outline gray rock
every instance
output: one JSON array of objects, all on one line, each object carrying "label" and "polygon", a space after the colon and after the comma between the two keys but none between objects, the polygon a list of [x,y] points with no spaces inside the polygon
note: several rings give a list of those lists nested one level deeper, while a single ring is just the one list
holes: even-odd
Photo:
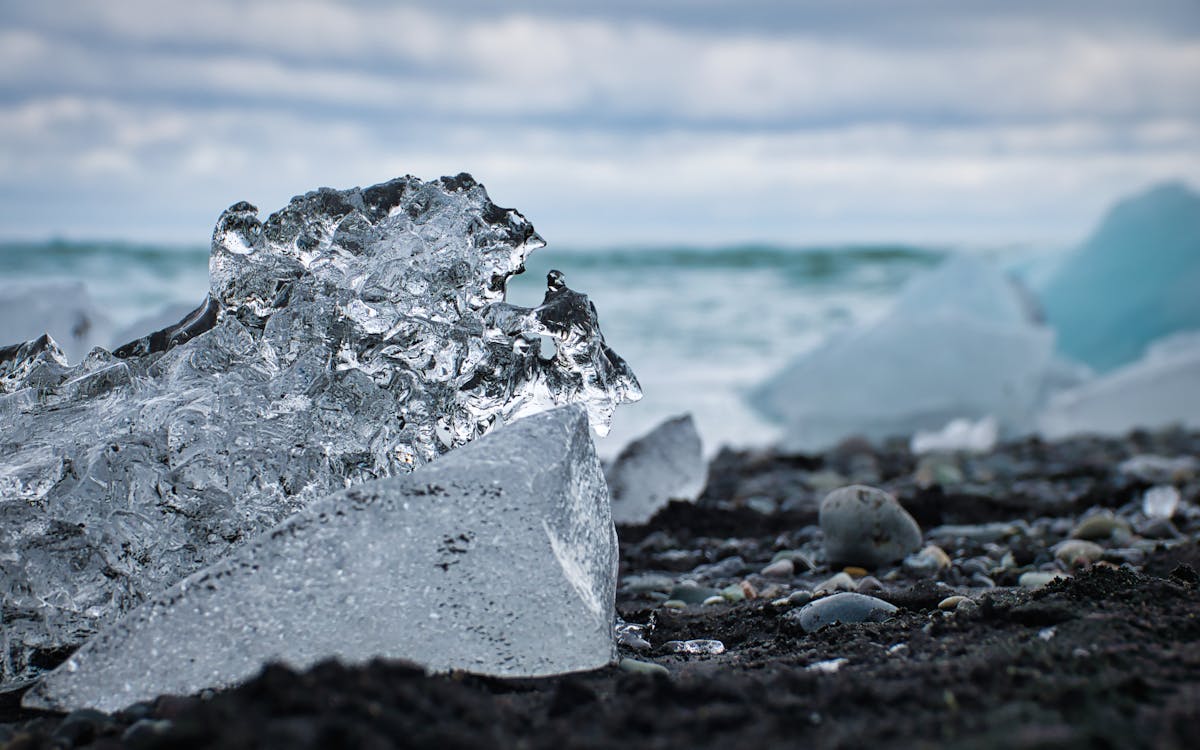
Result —
[{"label": "gray rock", "polygon": [[371,482],[331,495],[249,542],[226,559],[185,579],[88,641],[78,652],[24,696],[25,707],[63,711],[86,706],[109,712],[161,694],[190,694],[243,681],[274,660],[302,669],[329,657],[353,664],[377,658],[408,659],[434,670],[456,669],[504,676],[535,676],[601,667],[613,661],[617,546],[604,480],[589,434],[586,411],[574,405],[519,420],[405,476]]},{"label": "gray rock", "polygon": [[899,609],[895,606],[878,598],[861,594],[846,592],[832,595],[812,602],[799,609],[789,612],[785,617],[798,622],[806,632],[814,632],[827,625],[839,623],[881,622],[887,619]]},{"label": "gray rock", "polygon": [[826,555],[830,563],[854,565],[872,568],[897,561],[919,548],[922,540],[920,528],[915,521],[893,496],[881,490],[863,485],[853,485],[835,490],[827,495],[820,506],[819,521],[824,537]]},{"label": "gray rock", "polygon": [[612,511],[615,522],[621,524],[643,524],[672,500],[694,501],[704,488],[707,478],[707,466],[703,456],[701,440],[690,414],[668,419],[649,433],[626,446],[606,472],[612,499]]}]

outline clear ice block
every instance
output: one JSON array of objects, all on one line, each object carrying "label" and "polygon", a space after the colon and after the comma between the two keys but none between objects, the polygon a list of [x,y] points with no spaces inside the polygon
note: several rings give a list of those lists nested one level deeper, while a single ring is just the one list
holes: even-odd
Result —
[{"label": "clear ice block", "polygon": [[[426,182],[409,176],[364,189],[323,189],[295,198],[263,223],[252,205],[239,202],[221,215],[212,240],[209,299],[178,323],[110,351],[95,349],[74,367],[50,337],[0,349],[0,571],[4,643],[0,651],[0,683],[10,684],[38,673],[30,660],[38,652],[62,652],[197,569],[213,563],[317,499],[354,484],[404,473],[519,417],[573,402],[585,406],[593,428],[604,434],[615,405],[641,398],[637,382],[626,364],[606,346],[593,305],[553,272],[543,304],[530,310],[505,303],[506,279],[521,271],[527,253],[545,244],[520,213],[495,206],[472,177],[463,175]],[[541,344],[544,336],[554,340],[552,356]]]}]

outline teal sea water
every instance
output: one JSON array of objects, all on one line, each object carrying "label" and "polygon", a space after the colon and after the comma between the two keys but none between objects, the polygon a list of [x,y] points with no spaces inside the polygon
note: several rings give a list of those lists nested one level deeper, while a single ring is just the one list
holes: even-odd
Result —
[{"label": "teal sea water", "polygon": [[[548,270],[562,270],[570,286],[589,295],[596,305],[608,343],[633,366],[645,391],[644,401],[619,410],[610,436],[597,443],[602,455],[612,455],[627,442],[671,415],[692,412],[711,454],[722,444],[761,444],[775,437],[773,427],[761,421],[743,402],[742,394],[796,355],[853,324],[880,317],[904,282],[917,272],[935,266],[947,251],[905,246],[812,247],[787,248],[749,245],[712,248],[676,247],[597,249],[589,250],[546,247],[530,255],[526,273],[510,281],[509,301],[528,306],[540,302]],[[199,304],[207,289],[207,247],[163,247],[114,243],[49,242],[0,244],[0,283],[56,279],[85,282],[91,297],[119,329],[170,305]]]}]

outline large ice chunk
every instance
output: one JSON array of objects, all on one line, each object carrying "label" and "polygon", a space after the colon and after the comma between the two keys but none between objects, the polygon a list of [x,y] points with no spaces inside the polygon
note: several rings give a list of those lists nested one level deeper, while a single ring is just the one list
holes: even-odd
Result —
[{"label": "large ice chunk", "polygon": [[1055,439],[1077,434],[1122,434],[1137,428],[1157,428],[1175,424],[1194,429],[1200,428],[1200,331],[1176,334],[1151,345],[1142,359],[1078,387],[1058,394],[1051,398],[1039,420],[1040,431],[1046,438]]},{"label": "large ice chunk", "polygon": [[78,363],[94,346],[107,344],[112,331],[112,324],[108,317],[96,306],[83,283],[75,281],[47,280],[27,283],[8,282],[0,283],[0,346],[11,345],[48,335],[60,346],[69,362]]},{"label": "large ice chunk", "polygon": [[1048,321],[1057,329],[1059,349],[1065,354],[1103,372],[1138,359],[1150,342],[1178,331],[1200,328],[1200,195],[1181,183],[1168,183],[1122,201],[1111,210],[1095,233],[1062,264],[1043,289],[1042,302]]},{"label": "large ice chunk", "polygon": [[502,676],[536,676],[601,667],[613,660],[617,545],[605,484],[582,407],[570,406],[525,418],[406,476],[366,483],[319,501],[215,565],[198,572],[97,635],[25,696],[25,706],[61,710],[87,707],[110,711],[163,694],[187,694],[240,682],[273,660],[303,668],[330,657],[353,663],[379,657],[407,659],[437,670],[459,669]]},{"label": "large ice chunk", "polygon": [[1032,321],[1026,299],[1001,272],[980,258],[959,255],[905,288],[892,311],[876,324],[854,330],[801,356],[751,394],[751,400],[766,416],[779,420],[788,427],[783,443],[792,450],[820,450],[853,433],[876,439],[941,428],[951,420],[995,418],[1001,433],[1021,432],[1029,427],[1052,359],[1053,333]]},{"label": "large ice chunk", "polygon": [[68,649],[140,602],[227,554],[317,498],[356,483],[406,472],[511,420],[570,402],[584,405],[594,429],[605,431],[614,406],[641,396],[627,365],[606,346],[593,305],[552,272],[543,304],[530,310],[505,303],[506,283],[541,240],[521,214],[495,206],[469,175],[426,182],[409,177],[368,188],[309,192],[261,223],[253,207],[241,202],[222,214],[213,238],[210,298],[179,323],[109,352],[97,349],[76,367],[67,367],[60,350],[48,338],[0,350],[0,592],[4,599],[0,683],[33,676],[36,652]]},{"label": "large ice chunk", "polygon": [[667,420],[645,435],[626,446],[607,470],[606,475],[612,497],[614,521],[623,524],[645,524],[657,511],[671,500],[694,501],[705,487],[707,476],[707,465],[704,459],[701,440],[691,415],[687,414]]}]

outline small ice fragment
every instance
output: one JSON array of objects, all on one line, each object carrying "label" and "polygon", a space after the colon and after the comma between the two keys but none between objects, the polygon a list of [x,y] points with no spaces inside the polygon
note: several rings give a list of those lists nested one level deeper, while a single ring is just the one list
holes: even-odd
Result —
[{"label": "small ice fragment", "polygon": [[726,649],[722,641],[713,639],[698,639],[696,640],[681,641],[675,640],[669,641],[663,645],[669,651],[675,653],[701,655],[716,655],[723,654]]},{"label": "small ice fragment", "polygon": [[805,670],[831,674],[838,672],[842,666],[848,663],[849,659],[842,657],[815,662],[806,666]]},{"label": "small ice fragment", "polygon": [[704,488],[707,478],[707,465],[703,457],[701,441],[692,418],[689,414],[667,420],[646,435],[634,441],[624,448],[606,472],[612,497],[614,520],[619,524],[639,524],[647,522],[657,511],[671,500],[694,501]]},{"label": "small ice fragment", "polygon": [[940,431],[917,431],[911,439],[911,451],[916,454],[936,452],[964,452],[983,453],[991,451],[995,446],[998,436],[998,424],[995,418],[990,415],[976,421],[965,419],[954,419],[947,423]]},{"label": "small ice fragment", "polygon": [[1048,627],[1040,630],[1038,636],[1041,640],[1045,641],[1049,641],[1055,636],[1056,632],[1056,627]]},{"label": "small ice fragment", "polygon": [[23,697],[25,706],[64,711],[88,707],[110,712],[162,694],[190,694],[243,681],[274,660],[302,669],[332,657],[351,664],[382,657],[415,661],[432,670],[458,669],[503,676],[536,676],[603,667],[615,658],[613,634],[617,548],[605,485],[582,407],[575,405],[528,417],[457,450],[411,474],[359,485],[325,498],[146,603],[84,644],[64,667],[49,674]]},{"label": "small ice fragment", "polygon": [[1179,491],[1173,486],[1155,486],[1147,490],[1143,497],[1143,511],[1148,517],[1169,519],[1174,515],[1181,498]]}]

